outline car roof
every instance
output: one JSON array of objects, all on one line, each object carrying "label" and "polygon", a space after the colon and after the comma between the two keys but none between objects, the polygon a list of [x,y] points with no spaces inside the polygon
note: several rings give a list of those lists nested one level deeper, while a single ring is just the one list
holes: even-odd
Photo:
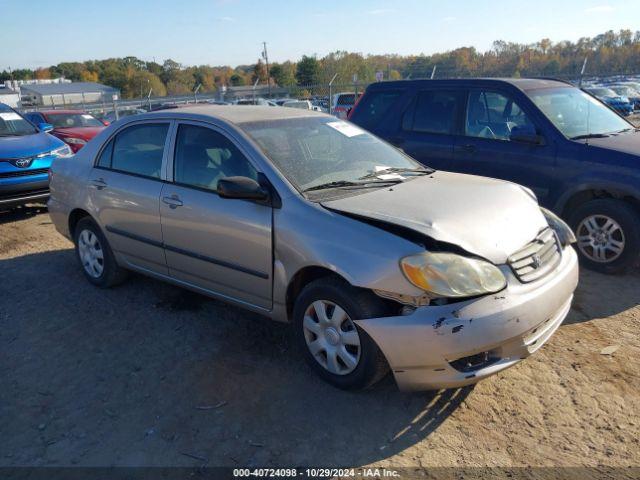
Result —
[{"label": "car roof", "polygon": [[88,113],[83,110],[73,109],[53,109],[49,110],[40,110],[33,113],[39,113],[47,115],[64,114],[84,114]]},{"label": "car roof", "polygon": [[324,116],[330,118],[335,118],[321,113],[308,110],[295,109],[284,107],[253,105],[242,106],[234,105],[220,105],[203,104],[199,105],[187,106],[171,110],[163,110],[155,112],[150,112],[134,118],[152,118],[155,116],[170,116],[178,118],[186,114],[218,118],[230,123],[237,124],[262,121],[271,121],[285,119],[315,116]]},{"label": "car roof", "polygon": [[438,86],[445,86],[449,85],[456,86],[466,86],[475,84],[486,85],[511,85],[523,91],[527,91],[547,88],[572,87],[575,86],[563,80],[547,78],[458,78],[454,79],[425,79],[403,80],[379,82],[371,84],[369,88],[374,89],[378,89],[410,87],[423,87],[427,85]]}]

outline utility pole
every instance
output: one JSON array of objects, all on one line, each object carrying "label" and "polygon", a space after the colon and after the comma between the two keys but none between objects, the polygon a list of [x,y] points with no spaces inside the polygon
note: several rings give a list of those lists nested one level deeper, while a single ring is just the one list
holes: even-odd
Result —
[{"label": "utility pole", "polygon": [[268,96],[271,97],[271,87],[270,80],[269,65],[267,49],[267,43],[262,41],[263,45],[263,50],[262,55],[265,61],[266,66],[266,70],[268,87]]}]

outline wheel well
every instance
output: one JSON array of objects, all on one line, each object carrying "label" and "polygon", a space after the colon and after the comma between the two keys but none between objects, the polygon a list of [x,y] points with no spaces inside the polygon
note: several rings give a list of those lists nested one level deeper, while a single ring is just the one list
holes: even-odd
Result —
[{"label": "wheel well", "polygon": [[580,205],[591,200],[600,199],[616,199],[624,201],[628,203],[640,214],[640,200],[634,197],[627,195],[602,189],[590,189],[578,192],[572,195],[565,204],[562,213],[562,217],[566,219],[570,216],[571,212]]},{"label": "wheel well", "polygon": [[74,234],[75,228],[77,224],[81,219],[85,217],[90,216],[90,214],[84,210],[80,209],[74,209],[70,214],[68,223],[70,236],[74,239]]},{"label": "wheel well", "polygon": [[339,278],[347,282],[343,277],[333,271],[323,267],[315,266],[311,266],[303,268],[296,273],[290,282],[287,288],[286,297],[287,316],[290,320],[293,313],[293,309],[295,301],[302,289],[311,282],[323,277],[332,276]]}]

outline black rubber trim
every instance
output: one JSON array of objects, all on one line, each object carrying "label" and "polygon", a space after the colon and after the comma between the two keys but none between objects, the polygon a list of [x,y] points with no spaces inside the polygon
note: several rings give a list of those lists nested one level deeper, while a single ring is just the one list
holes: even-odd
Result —
[{"label": "black rubber trim", "polygon": [[268,279],[269,275],[265,273],[247,268],[239,265],[228,262],[204,255],[160,242],[109,226],[107,226],[106,230],[111,233],[135,240],[140,242],[145,243],[177,253],[204,261],[227,268],[242,272],[254,276],[264,279]]}]

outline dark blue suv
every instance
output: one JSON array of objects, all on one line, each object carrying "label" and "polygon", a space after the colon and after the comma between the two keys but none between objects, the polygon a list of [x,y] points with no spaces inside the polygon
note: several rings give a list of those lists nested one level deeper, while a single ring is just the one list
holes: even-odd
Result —
[{"label": "dark blue suv", "polygon": [[42,124],[36,127],[11,108],[0,103],[0,210],[20,204],[37,201],[44,201],[49,195],[49,186],[48,171],[54,159],[63,156],[71,156],[72,152],[68,145],[46,132],[52,129],[52,125]]},{"label": "dark blue suv", "polygon": [[607,273],[619,272],[637,263],[640,256],[640,135],[637,128],[594,97],[565,82],[545,79],[454,79],[381,82],[370,85],[350,115],[351,121],[397,146],[420,162],[433,168],[504,179],[527,186],[536,194],[540,203],[565,218],[575,231],[578,249],[584,266]]}]

